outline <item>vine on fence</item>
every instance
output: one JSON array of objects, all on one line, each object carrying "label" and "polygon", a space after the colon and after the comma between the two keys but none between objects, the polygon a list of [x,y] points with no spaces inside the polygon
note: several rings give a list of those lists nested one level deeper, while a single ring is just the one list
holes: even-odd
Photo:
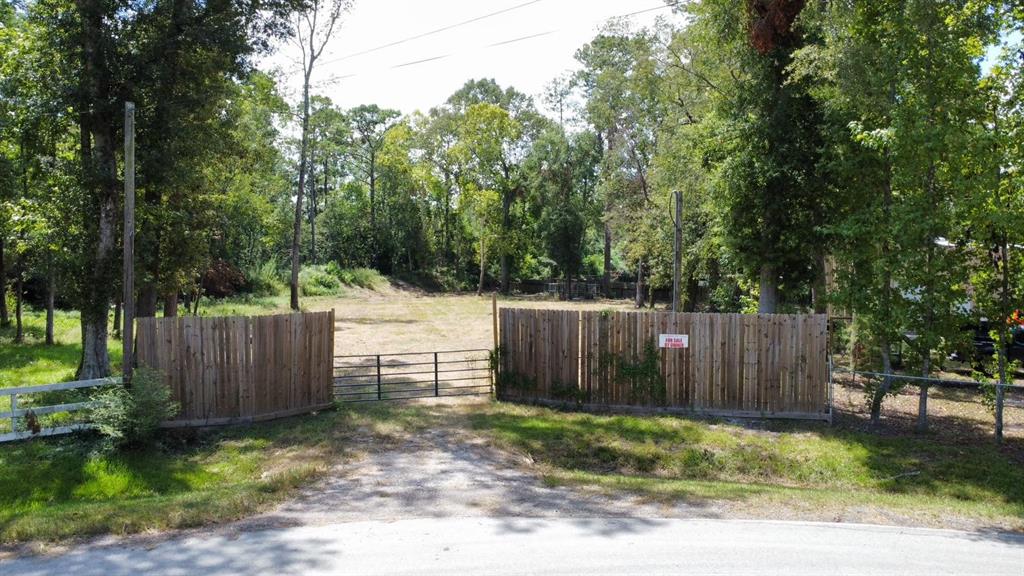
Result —
[{"label": "vine on fence", "polygon": [[551,396],[553,400],[572,402],[578,405],[582,405],[588,401],[587,393],[578,386],[570,383],[567,383],[557,380],[552,383],[551,390]]},{"label": "vine on fence", "polygon": [[[610,355],[602,359],[603,363],[610,362],[615,366],[614,379],[617,384],[624,384],[629,386],[629,396],[631,404],[665,405],[667,398],[666,382],[659,365],[660,355],[658,347],[652,339],[645,343],[642,355],[628,357],[624,354]],[[609,366],[605,364],[603,368],[607,370]]]}]

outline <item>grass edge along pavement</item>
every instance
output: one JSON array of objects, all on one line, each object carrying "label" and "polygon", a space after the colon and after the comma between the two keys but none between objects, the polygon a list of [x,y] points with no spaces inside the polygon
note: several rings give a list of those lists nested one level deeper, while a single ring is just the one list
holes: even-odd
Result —
[{"label": "grass edge along pavement", "polygon": [[602,415],[563,412],[550,409],[498,403],[483,411],[468,415],[471,426],[501,448],[522,453],[537,464],[547,484],[593,488],[607,493],[630,492],[658,501],[697,503],[720,502],[736,504],[753,513],[760,510],[785,516],[842,519],[851,508],[870,507],[916,524],[946,526],[951,520],[963,525],[983,525],[1005,530],[1024,531],[1024,463],[988,443],[963,446],[937,438],[908,435],[883,436],[842,427],[807,423],[772,422],[765,431],[714,420],[650,416]]},{"label": "grass edge along pavement", "polygon": [[346,407],[264,423],[216,429],[201,433],[176,431],[163,434],[160,445],[143,450],[114,452],[102,449],[102,440],[93,432],[0,445],[0,543],[10,544],[25,541],[57,541],[75,537],[105,534],[124,534],[199,526],[236,520],[264,511],[324,474],[334,466],[356,456],[352,437],[370,432],[378,443],[387,443],[402,429],[414,429],[422,418],[401,407],[368,407],[354,409]]}]

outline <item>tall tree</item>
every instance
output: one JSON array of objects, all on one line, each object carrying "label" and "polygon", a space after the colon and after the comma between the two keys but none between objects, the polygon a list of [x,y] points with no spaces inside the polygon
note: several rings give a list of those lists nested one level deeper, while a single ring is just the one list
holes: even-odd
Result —
[{"label": "tall tree", "polygon": [[165,300],[165,314],[173,315],[181,288],[207,270],[210,238],[201,232],[211,229],[210,173],[204,169],[232,135],[225,111],[225,103],[235,94],[235,82],[247,77],[254,56],[269,49],[269,42],[286,34],[288,12],[294,3],[288,0],[204,2],[193,0],[164,0],[140,7],[127,25],[134,40],[133,53],[126,63],[132,75],[123,92],[137,104],[138,188],[140,192],[138,245],[140,285],[137,312],[140,317],[155,315],[158,298]]},{"label": "tall tree", "polygon": [[301,235],[303,215],[302,203],[306,188],[307,165],[310,125],[310,86],[315,64],[322,54],[337,28],[342,13],[350,7],[352,0],[309,0],[298,13],[295,19],[294,40],[300,49],[302,57],[303,84],[301,110],[301,134],[299,156],[299,169],[295,205],[295,211],[291,251],[290,305],[293,310],[299,310],[299,288],[298,279],[301,262]]},{"label": "tall tree", "polygon": [[122,56],[115,40],[121,20],[117,14],[121,4],[104,0],[77,0],[76,5],[79,30],[66,36],[78,39],[78,45],[70,48],[78,57],[78,105],[80,144],[79,149],[85,205],[82,212],[85,247],[81,280],[82,355],[76,377],[83,380],[106,377],[111,373],[107,342],[109,307],[116,285],[113,280],[118,262],[117,239],[117,210],[120,198],[117,171],[116,151],[122,107],[118,92],[119,78],[117,67]]},{"label": "tall tree", "polygon": [[685,67],[707,78],[721,79],[712,95],[712,114],[704,120],[713,126],[715,140],[721,143],[715,162],[720,218],[726,246],[750,279],[758,283],[758,310],[763,313],[775,312],[780,302],[780,289],[787,289],[796,300],[817,274],[816,257],[824,242],[819,230],[825,222],[827,198],[820,168],[823,118],[816,101],[808,93],[808,85],[792,79],[789,69],[794,53],[808,42],[798,18],[804,6],[804,0],[752,1],[738,2],[711,0],[691,5],[690,12],[698,38],[713,44],[718,66],[725,68],[727,74],[704,73],[690,66]]},{"label": "tall tree", "polygon": [[448,103],[460,116],[459,129],[459,156],[470,171],[478,189],[494,190],[501,196],[502,232],[499,242],[500,276],[500,288],[503,294],[510,292],[513,258],[523,239],[516,229],[513,207],[525,192],[523,165],[532,144],[549,122],[536,112],[532,99],[511,88],[503,89],[492,80],[471,80],[449,98]]},{"label": "tall tree", "polygon": [[319,262],[320,251],[317,244],[317,221],[325,206],[332,187],[336,187],[341,178],[347,176],[349,171],[347,164],[343,161],[349,147],[350,131],[346,118],[342,111],[335,107],[328,98],[314,96],[311,117],[310,166],[307,217],[309,224],[309,258],[314,264]]},{"label": "tall tree", "polygon": [[378,157],[384,144],[388,130],[393,127],[400,114],[397,110],[382,109],[375,105],[364,105],[348,110],[347,115],[351,128],[351,138],[350,153],[356,160],[359,171],[368,187],[369,192],[370,226],[372,234],[370,239],[373,264],[378,267],[378,238],[380,233],[377,227],[378,204],[379,204],[377,185],[379,162]]},{"label": "tall tree", "polygon": [[[985,179],[972,175],[970,151],[974,148],[983,108],[977,87],[981,47],[993,41],[995,29],[992,11],[982,3],[939,4],[924,1],[882,2],[850,7],[820,6],[822,45],[803,49],[794,67],[798,74],[809,73],[818,81],[814,92],[834,120],[833,125],[846,127],[846,134],[837,131],[831,139],[834,150],[830,164],[837,197],[841,198],[834,227],[835,252],[840,263],[839,297],[875,345],[883,372],[892,373],[891,348],[899,341],[912,350],[922,374],[931,374],[933,357],[945,358],[944,349],[957,340],[962,304],[967,300],[964,251],[971,244],[972,226],[962,224],[963,199],[983,195],[977,187]],[[887,377],[870,394],[872,424],[879,423],[882,401],[893,385]],[[921,386],[919,429],[927,427],[927,386]]]},{"label": "tall tree", "polygon": [[637,273],[637,304],[643,304],[643,272],[651,259],[647,244],[636,242],[631,233],[643,233],[649,220],[647,212],[653,209],[651,171],[664,116],[658,41],[654,34],[648,31],[633,32],[627,27],[614,24],[577,52],[576,58],[583,66],[574,79],[582,89],[585,100],[584,116],[603,144],[600,191],[603,199],[604,285],[607,296],[610,289],[613,241],[617,235],[624,244],[635,249],[628,252]]},{"label": "tall tree", "polygon": [[586,236],[592,217],[601,152],[596,136],[589,132],[580,132],[570,138],[560,126],[551,126],[536,142],[526,163],[529,184],[534,196],[533,201],[541,206],[539,226],[548,256],[558,265],[565,283],[564,297],[571,298],[573,277],[579,273],[583,262]]}]

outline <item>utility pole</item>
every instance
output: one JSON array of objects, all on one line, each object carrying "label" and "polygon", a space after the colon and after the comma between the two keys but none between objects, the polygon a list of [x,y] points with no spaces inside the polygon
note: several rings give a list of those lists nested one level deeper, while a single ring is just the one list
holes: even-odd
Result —
[{"label": "utility pole", "polygon": [[133,324],[135,312],[134,293],[135,186],[134,130],[135,106],[133,102],[125,102],[124,138],[124,150],[125,158],[124,181],[123,282],[123,319],[124,323],[122,333],[123,355],[123,382],[129,386],[132,377],[134,358],[134,343]]},{"label": "utility pole", "polygon": [[679,313],[680,293],[681,255],[681,243],[682,195],[681,191],[674,191],[675,210],[674,223],[674,247],[673,270],[673,285],[672,308],[673,313]]}]

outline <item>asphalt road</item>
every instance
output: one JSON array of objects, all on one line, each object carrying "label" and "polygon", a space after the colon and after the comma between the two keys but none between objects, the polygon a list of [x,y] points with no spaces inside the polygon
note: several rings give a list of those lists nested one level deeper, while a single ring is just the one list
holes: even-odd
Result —
[{"label": "asphalt road", "polygon": [[170,538],[145,545],[81,546],[58,556],[16,558],[0,563],[2,576],[159,574],[176,575],[277,574],[407,574],[505,575],[510,574],[601,574],[674,575],[692,574],[867,575],[1024,575],[1024,536],[860,525],[722,520],[683,520],[616,518],[427,518],[389,522],[374,521]]}]

